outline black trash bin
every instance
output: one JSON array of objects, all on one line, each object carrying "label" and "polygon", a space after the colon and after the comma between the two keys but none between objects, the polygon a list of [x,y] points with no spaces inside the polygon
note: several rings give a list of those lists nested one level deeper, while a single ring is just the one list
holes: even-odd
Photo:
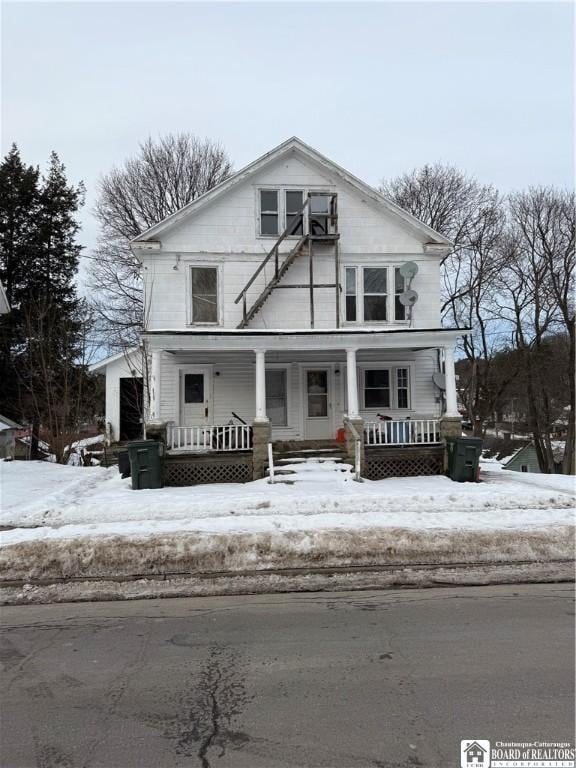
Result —
[{"label": "black trash bin", "polygon": [[128,452],[130,460],[130,465],[133,490],[144,489],[153,489],[162,487],[162,466],[164,454],[164,445],[162,442],[153,440],[145,440],[128,443]]},{"label": "black trash bin", "polygon": [[482,451],[482,439],[478,438],[458,437],[447,437],[448,464],[447,474],[453,480],[459,482],[478,482],[479,478],[479,464]]},{"label": "black trash bin", "polygon": [[131,471],[130,464],[130,460],[128,451],[126,450],[118,453],[118,469],[120,474],[123,479],[130,477]]}]

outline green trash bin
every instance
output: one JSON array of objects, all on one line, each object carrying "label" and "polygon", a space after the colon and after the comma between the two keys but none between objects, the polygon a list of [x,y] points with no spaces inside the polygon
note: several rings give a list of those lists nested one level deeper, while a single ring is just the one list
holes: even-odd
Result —
[{"label": "green trash bin", "polygon": [[130,462],[132,485],[132,490],[145,489],[153,489],[162,487],[162,466],[164,454],[164,443],[153,440],[143,440],[134,442],[128,443],[128,451]]},{"label": "green trash bin", "polygon": [[458,437],[447,437],[448,466],[447,473],[452,480],[459,482],[478,482],[479,478],[479,463],[482,451],[482,439],[478,438]]}]

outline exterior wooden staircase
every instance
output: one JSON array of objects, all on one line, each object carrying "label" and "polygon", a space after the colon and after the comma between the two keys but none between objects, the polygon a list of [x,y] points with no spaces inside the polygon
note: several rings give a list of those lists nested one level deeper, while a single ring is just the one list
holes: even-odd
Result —
[{"label": "exterior wooden staircase", "polygon": [[[311,327],[314,323],[313,298],[314,287],[336,288],[336,302],[339,307],[338,257],[337,194],[324,192],[309,192],[302,208],[299,213],[292,217],[290,222],[235,300],[235,305],[242,301],[243,312],[242,319],[237,328],[244,329],[262,308],[272,292],[279,284],[296,259],[307,252],[310,262],[310,283],[306,285],[282,285],[286,288],[309,288],[311,300]],[[336,283],[315,286],[313,275],[313,243],[319,241],[335,244],[336,264]],[[272,259],[274,266],[273,275],[252,304],[248,307],[248,291]],[[287,238],[299,230],[304,233],[281,262],[280,245]],[[325,200],[326,210],[315,211],[315,200]]]}]

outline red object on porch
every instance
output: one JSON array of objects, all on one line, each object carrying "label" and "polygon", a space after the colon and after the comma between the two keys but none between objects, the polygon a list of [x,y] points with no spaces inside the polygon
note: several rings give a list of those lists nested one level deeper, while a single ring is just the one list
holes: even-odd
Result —
[{"label": "red object on porch", "polygon": [[341,443],[346,443],[345,428],[342,427],[337,430],[336,442]]}]

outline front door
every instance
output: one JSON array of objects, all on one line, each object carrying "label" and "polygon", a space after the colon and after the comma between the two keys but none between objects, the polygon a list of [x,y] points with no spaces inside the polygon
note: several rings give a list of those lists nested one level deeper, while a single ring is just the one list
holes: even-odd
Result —
[{"label": "front door", "polygon": [[333,437],[332,420],[331,385],[331,372],[329,368],[314,367],[304,369],[304,430],[306,439],[328,439]]},{"label": "front door", "polygon": [[209,368],[203,368],[196,366],[187,366],[180,369],[180,426],[199,426],[210,424],[212,419],[211,384],[211,372]]}]

